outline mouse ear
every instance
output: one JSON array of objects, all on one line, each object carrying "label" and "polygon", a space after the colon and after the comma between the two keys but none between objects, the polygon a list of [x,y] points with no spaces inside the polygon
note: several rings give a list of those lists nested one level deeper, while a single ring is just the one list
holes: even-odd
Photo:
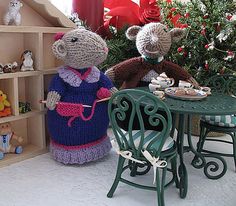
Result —
[{"label": "mouse ear", "polygon": [[53,52],[55,56],[59,59],[65,60],[63,59],[66,57],[67,53],[67,49],[64,41],[62,40],[58,40],[55,42],[54,43],[52,47]]},{"label": "mouse ear", "polygon": [[186,31],[185,29],[175,28],[173,30],[172,28],[170,32],[171,36],[173,42],[177,42],[182,39],[185,35]]},{"label": "mouse ear", "polygon": [[126,32],[126,36],[128,39],[133,41],[134,39],[135,41],[138,33],[141,29],[141,27],[139,26],[132,26],[128,28]]}]

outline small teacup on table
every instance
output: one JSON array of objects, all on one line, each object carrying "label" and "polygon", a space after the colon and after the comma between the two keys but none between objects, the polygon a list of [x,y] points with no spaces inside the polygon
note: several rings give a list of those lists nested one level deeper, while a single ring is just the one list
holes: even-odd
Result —
[{"label": "small teacup on table", "polygon": [[162,75],[158,76],[155,80],[154,78],[152,79],[150,84],[149,85],[149,90],[155,95],[161,99],[163,99],[165,95],[164,91],[163,91],[164,89],[169,87],[173,85],[174,84],[174,80],[173,78],[169,78],[165,76],[160,76]]},{"label": "small teacup on table", "polygon": [[211,88],[209,87],[201,87],[201,90],[205,92],[206,92],[207,95],[211,95]]},{"label": "small teacup on table", "polygon": [[190,83],[189,82],[180,80],[179,83],[178,87],[179,86],[181,88],[193,88],[193,85]]}]

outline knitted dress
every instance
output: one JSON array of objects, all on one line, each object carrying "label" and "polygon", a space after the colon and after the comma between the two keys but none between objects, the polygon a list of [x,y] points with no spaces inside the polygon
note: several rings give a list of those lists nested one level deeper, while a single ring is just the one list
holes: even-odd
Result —
[{"label": "knitted dress", "polygon": [[[68,123],[70,117],[61,116],[56,109],[54,110],[48,110],[47,115],[48,127],[51,138],[50,149],[54,158],[58,161],[67,164],[81,164],[101,158],[109,152],[111,148],[111,144],[106,132],[108,127],[109,121],[107,111],[107,102],[96,103],[94,112],[91,119],[87,121],[83,120],[81,117],[77,117]],[[64,102],[88,105],[93,105],[95,100],[98,99],[97,94],[98,90],[102,88],[111,89],[113,86],[110,80],[101,72],[95,67],[84,69],[74,70],[63,67],[58,70],[58,74],[53,79],[50,84],[49,91],[56,91],[61,97],[60,102]],[[84,117],[89,117],[93,109],[84,107],[82,112]],[[69,106],[68,109],[72,109]]]}]

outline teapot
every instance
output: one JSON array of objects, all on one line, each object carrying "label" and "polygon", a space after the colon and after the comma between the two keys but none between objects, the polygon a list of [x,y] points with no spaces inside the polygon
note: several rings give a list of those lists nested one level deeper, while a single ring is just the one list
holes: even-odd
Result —
[{"label": "teapot", "polygon": [[174,79],[172,78],[167,77],[165,73],[160,74],[158,77],[152,79],[151,82],[150,86],[149,84],[149,89],[152,90],[154,89],[152,88],[164,89],[169,87],[173,85],[174,83]]}]

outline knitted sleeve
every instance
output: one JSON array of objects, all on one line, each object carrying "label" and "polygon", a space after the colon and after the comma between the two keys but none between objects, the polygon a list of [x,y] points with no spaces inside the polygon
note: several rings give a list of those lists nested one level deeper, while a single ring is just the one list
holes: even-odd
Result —
[{"label": "knitted sleeve", "polygon": [[101,87],[109,89],[110,90],[113,86],[114,88],[114,86],[110,79],[102,72],[100,72],[100,76],[99,85],[100,89]]},{"label": "knitted sleeve", "polygon": [[187,80],[192,77],[191,76],[187,71],[178,65],[168,61],[164,61],[166,62],[163,62],[162,72],[165,72],[168,77],[173,78],[174,78],[176,83],[178,83],[180,79],[181,80],[187,81]]},{"label": "knitted sleeve", "polygon": [[122,62],[112,67],[114,71],[115,75],[114,79],[118,82],[122,82],[126,80],[131,79],[132,76],[138,72],[139,64],[140,66],[140,61],[141,57],[135,57],[130,59],[129,59]]},{"label": "knitted sleeve", "polygon": [[49,88],[49,92],[51,91],[55,91],[62,96],[65,91],[66,87],[65,83],[59,76],[59,74],[58,74],[54,76],[50,83]]}]

